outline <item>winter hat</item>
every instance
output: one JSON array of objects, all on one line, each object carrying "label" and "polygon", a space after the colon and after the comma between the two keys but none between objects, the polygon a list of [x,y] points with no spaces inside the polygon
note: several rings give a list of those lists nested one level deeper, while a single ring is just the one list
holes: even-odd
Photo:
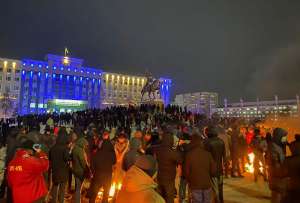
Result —
[{"label": "winter hat", "polygon": [[133,150],[138,150],[142,145],[142,143],[140,139],[134,137],[134,138],[131,139],[129,145],[130,143],[130,149]]},{"label": "winter hat", "polygon": [[33,141],[28,139],[28,140],[25,141],[21,146],[22,149],[33,149],[33,145],[35,144]]},{"label": "winter hat", "polygon": [[141,169],[150,176],[152,177],[155,173],[157,169],[157,163],[153,156],[149,155],[143,155],[138,157],[135,163],[135,167],[136,166]]},{"label": "winter hat", "polygon": [[209,126],[206,130],[207,137],[217,137],[218,136],[218,132],[217,128],[213,126]]}]

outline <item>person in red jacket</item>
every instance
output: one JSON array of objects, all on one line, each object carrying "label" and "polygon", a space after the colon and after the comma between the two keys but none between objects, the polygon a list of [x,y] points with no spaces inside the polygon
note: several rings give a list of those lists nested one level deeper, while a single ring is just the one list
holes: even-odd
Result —
[{"label": "person in red jacket", "polygon": [[15,157],[12,160],[8,165],[7,170],[7,174],[8,184],[12,191],[13,201],[15,203],[36,203],[43,202],[48,192],[44,178],[43,173],[47,171],[49,166],[49,162],[47,157],[45,153],[43,153],[39,147],[34,145],[33,141],[28,140],[23,143],[22,148],[16,151]]}]

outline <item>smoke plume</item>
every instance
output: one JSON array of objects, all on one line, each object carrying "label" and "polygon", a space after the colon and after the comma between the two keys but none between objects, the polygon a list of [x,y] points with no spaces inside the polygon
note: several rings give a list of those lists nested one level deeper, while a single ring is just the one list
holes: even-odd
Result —
[{"label": "smoke plume", "polygon": [[247,89],[251,95],[255,95],[261,98],[274,98],[274,95],[278,95],[279,99],[294,99],[296,94],[299,94],[300,90],[300,43],[292,45],[285,48],[281,48],[277,50],[272,54],[268,57],[263,57],[267,59],[262,68],[257,68],[253,75],[252,75]]}]

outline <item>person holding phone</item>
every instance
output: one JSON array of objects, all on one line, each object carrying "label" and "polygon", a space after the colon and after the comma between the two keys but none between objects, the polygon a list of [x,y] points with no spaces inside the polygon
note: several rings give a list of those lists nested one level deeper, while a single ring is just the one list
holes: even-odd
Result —
[{"label": "person holding phone", "polygon": [[41,150],[41,145],[37,144],[30,140],[26,140],[22,145],[21,148],[17,150],[15,155],[8,165],[7,170],[7,174],[8,184],[12,191],[13,201],[15,203],[36,203],[43,202],[47,194],[47,189],[43,173],[47,171],[49,166],[48,156]]}]

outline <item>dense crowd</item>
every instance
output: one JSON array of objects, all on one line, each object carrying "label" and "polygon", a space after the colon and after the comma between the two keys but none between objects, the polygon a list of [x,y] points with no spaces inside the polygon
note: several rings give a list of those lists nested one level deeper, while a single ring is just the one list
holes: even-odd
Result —
[{"label": "dense crowd", "polygon": [[[97,201],[123,203],[173,203],[176,197],[180,203],[188,202],[197,203],[224,202],[223,193],[223,178],[244,178],[243,174],[246,170],[250,170],[249,165],[251,161],[249,154],[253,154],[253,180],[257,181],[262,177],[264,181],[268,181],[272,196],[272,202],[299,202],[300,182],[300,135],[295,135],[295,140],[291,142],[286,141],[288,132],[281,128],[267,129],[258,125],[254,122],[248,122],[237,119],[222,119],[218,117],[207,118],[205,115],[193,114],[176,106],[163,107],[147,105],[136,107],[115,107],[104,109],[92,109],[80,112],[59,114],[27,115],[8,122],[1,121],[1,138],[0,161],[2,183],[0,189],[0,196],[8,202],[20,203],[57,202],[71,201],[78,203],[85,197],[92,203]],[[292,156],[286,156],[286,149],[287,145],[291,152]],[[112,186],[116,187],[112,193]]]}]

